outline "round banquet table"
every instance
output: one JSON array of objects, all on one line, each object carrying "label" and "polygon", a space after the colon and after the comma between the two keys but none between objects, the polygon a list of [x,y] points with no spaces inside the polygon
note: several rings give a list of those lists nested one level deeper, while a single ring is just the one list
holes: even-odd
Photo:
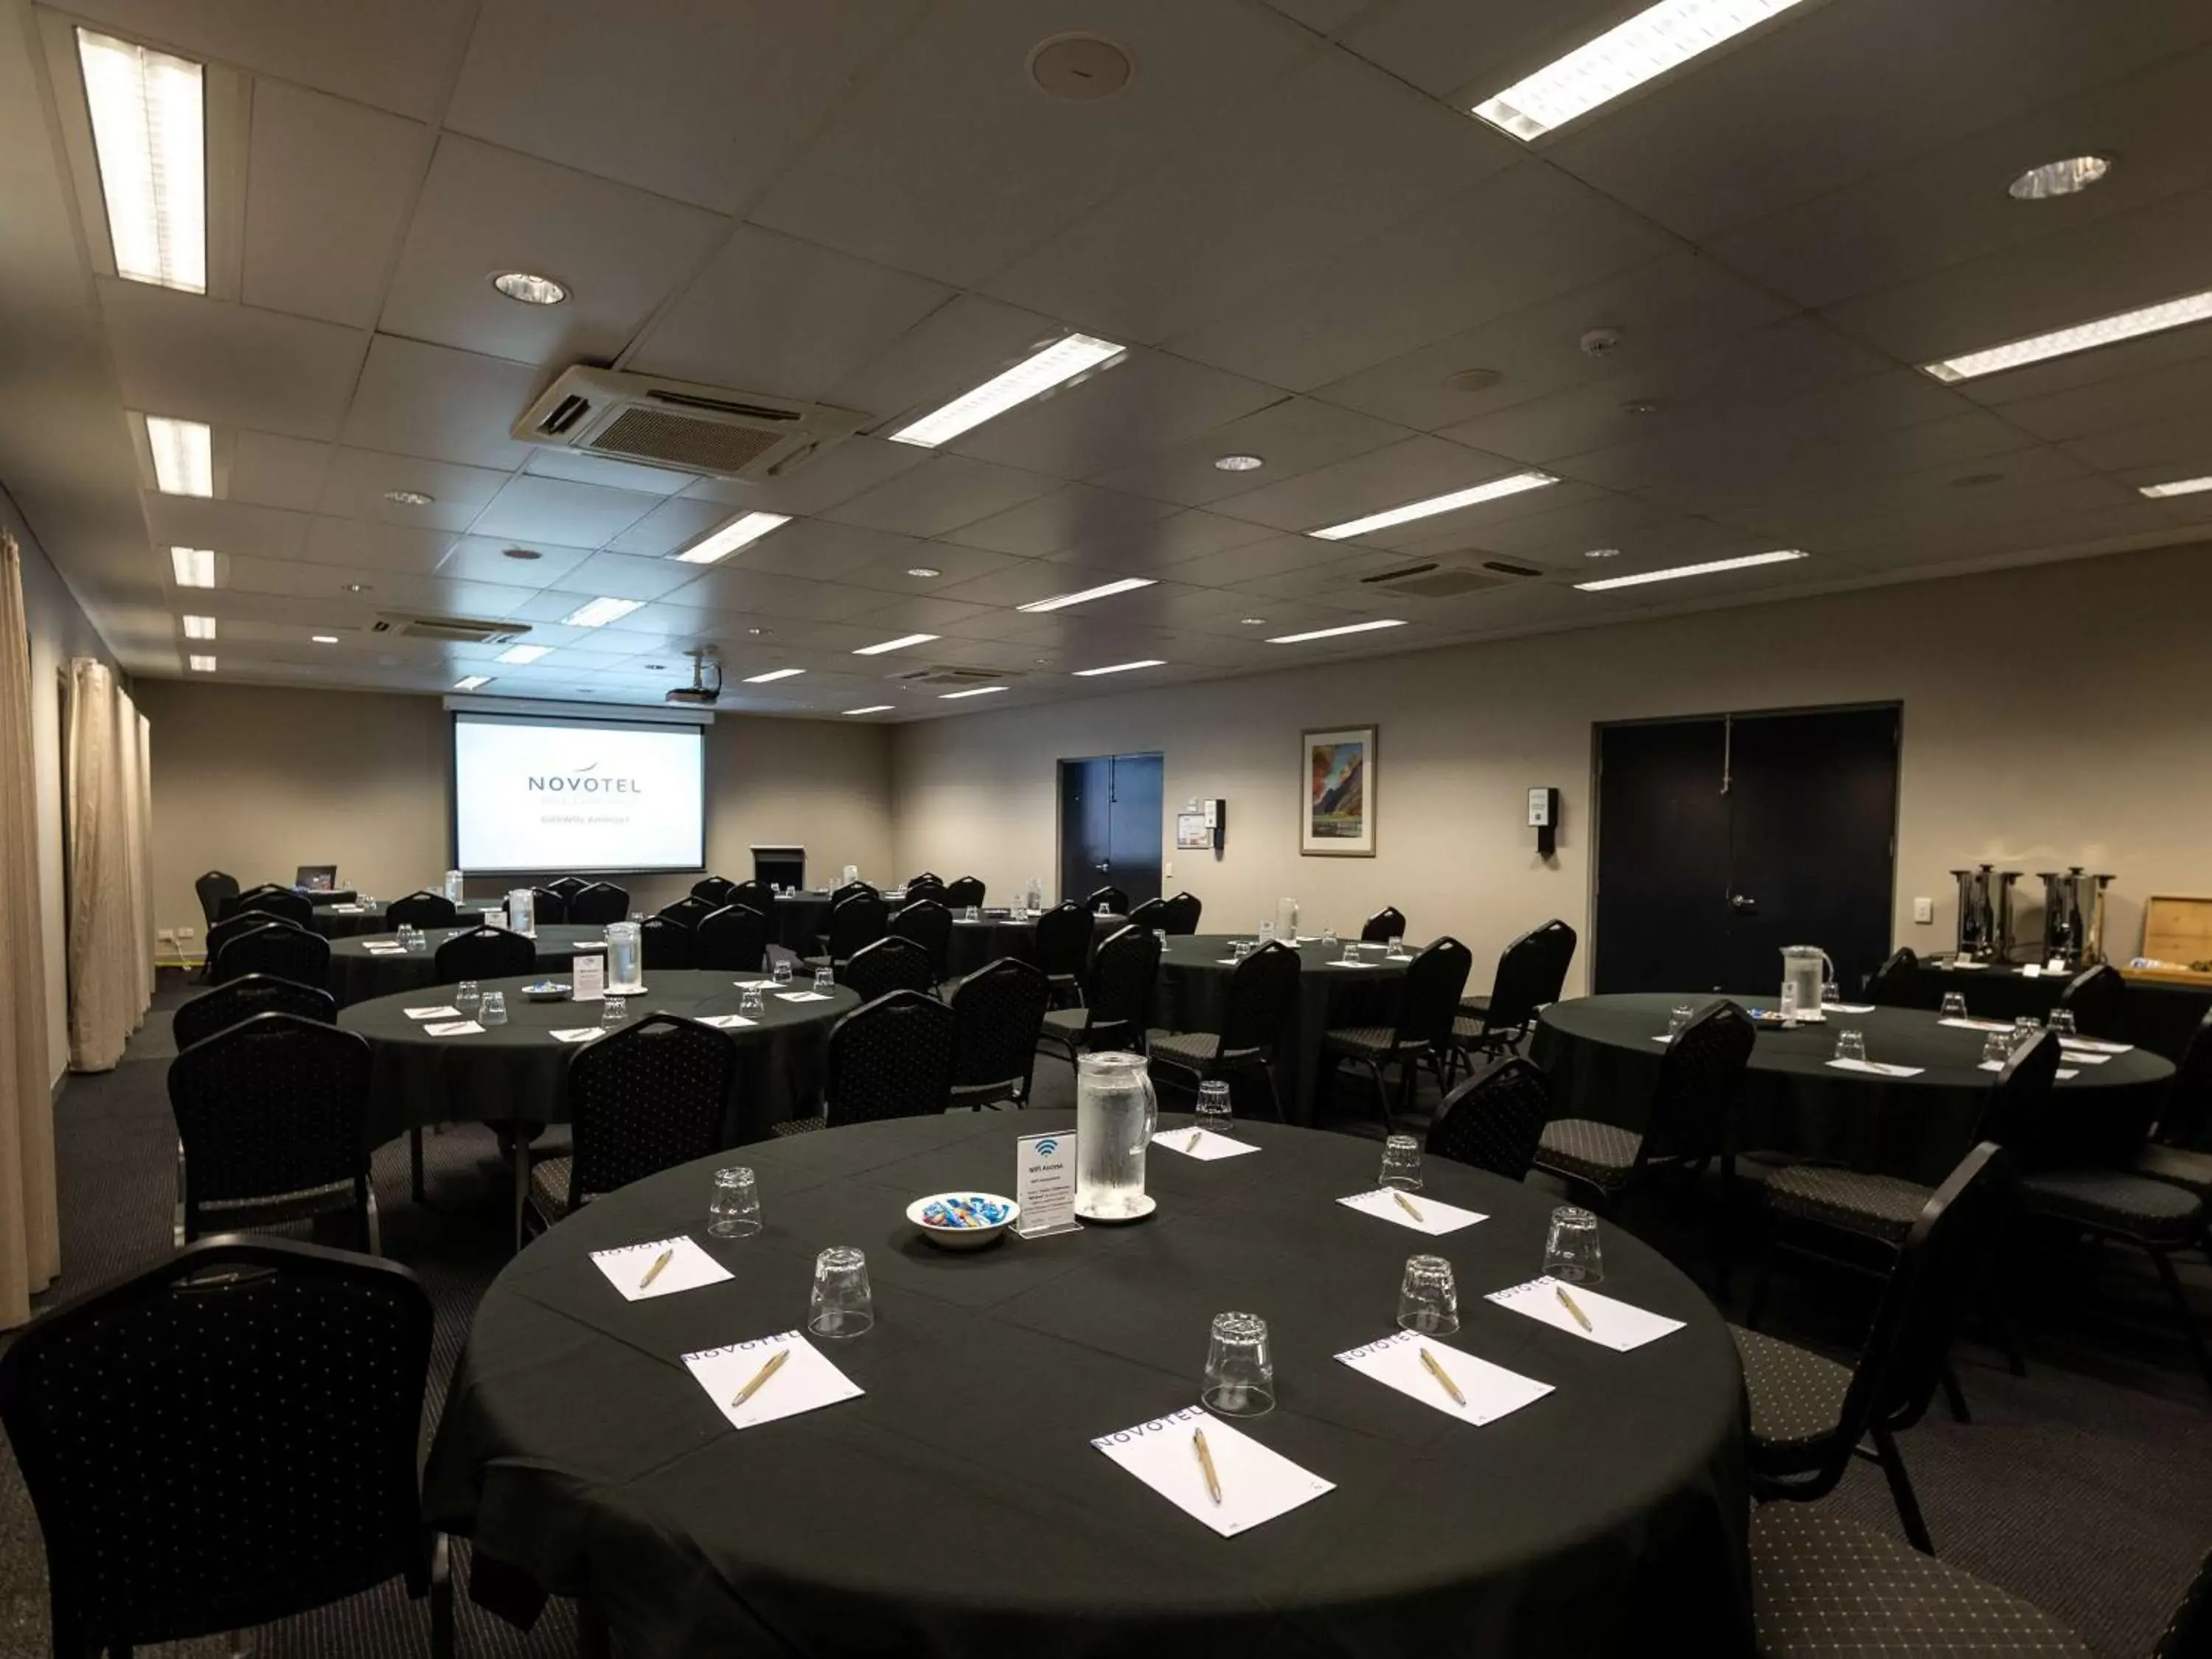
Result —
[{"label": "round banquet table", "polygon": [[[1934,1012],[1881,1007],[1790,1030],[1760,1025],[1744,1085],[1736,1146],[1839,1162],[1854,1168],[1939,1185],[1969,1148],[1994,1074],[1978,1069],[1987,1032],[1941,1026]],[[1540,1014],[1531,1052],[1553,1079],[1553,1115],[1586,1117],[1641,1131],[1664,1045],[1657,1041],[1674,1006],[1703,1006],[1709,995],[1637,994],[1587,997],[1553,1004]],[[2174,1070],[2170,1061],[2138,1048],[2099,1064],[2063,1063],[2076,1075],[2059,1080],[2052,1140],[2043,1155],[2071,1162],[2104,1162],[2133,1152],[2155,1116]],[[1923,1067],[1917,1077],[1894,1079],[1831,1067],[1837,1031],[1861,1030],[1869,1060]],[[1747,1009],[1771,1009],[1773,999],[1739,999]]]},{"label": "round banquet table", "polygon": [[[956,911],[949,943],[949,974],[954,979],[975,971],[994,961],[1009,957],[1032,963],[1035,959],[1036,918],[986,913],[972,923]],[[1092,949],[1127,924],[1127,915],[1100,912],[1093,916]]]},{"label": "round banquet table", "polygon": [[385,907],[380,902],[363,905],[349,900],[344,902],[319,903],[312,910],[307,926],[313,931],[333,940],[382,932],[386,930]]},{"label": "round banquet table", "polygon": [[[398,943],[397,934],[383,933],[332,940],[326,986],[341,1008],[378,997],[421,990],[439,983],[435,965],[437,946],[461,933],[473,930],[474,925],[425,930],[428,947],[420,953],[372,952],[369,943]],[[566,972],[576,954],[605,951],[605,929],[598,924],[544,924],[537,929],[535,965],[540,972]]]},{"label": "round banquet table", "polygon": [[[920,1241],[902,1216],[910,1198],[947,1188],[1006,1189],[1018,1132],[1073,1131],[1072,1112],[906,1119],[781,1139],[744,1151],[759,1181],[765,1231],[740,1242],[706,1235],[711,1159],[661,1174],[601,1199],[545,1234],[501,1272],[481,1303],[428,1461],[425,1498],[433,1522],[475,1539],[477,1595],[505,1578],[510,1617],[527,1617],[539,1591],[585,1596],[633,1651],[660,1655],[1137,1656],[1644,1656],[1661,1630],[1668,1651],[1714,1656],[1748,1652],[1747,1503],[1740,1364],[1721,1316],[1683,1273],[1608,1223],[1603,1291],[1687,1324],[1633,1352],[1616,1353],[1481,1299],[1538,1272],[1552,1198],[1473,1169],[1429,1159],[1427,1191],[1491,1218],[1435,1241],[1332,1202],[1374,1182],[1372,1143],[1269,1123],[1239,1124],[1258,1154],[1202,1163],[1155,1149],[1147,1184],[1160,1208],[1148,1222],[945,1254]],[[1210,1316],[1235,1307],[1269,1320],[1279,1404],[1241,1429],[1335,1486],[1334,1492],[1224,1540],[1110,1463],[1089,1441],[1194,1405]],[[830,1243],[866,1251],[878,1322],[859,1339],[814,1341],[865,1392],[859,1399],[734,1432],[683,1366],[682,1354],[804,1326],[813,1255]],[[1455,1422],[1331,1358],[1390,1333],[1404,1258],[1433,1247],[1455,1264],[1464,1322],[1448,1345],[1553,1386],[1554,1393],[1478,1429]],[[627,1304],[589,1261],[588,1251],[687,1233],[735,1276],[698,1290]]]},{"label": "round banquet table", "polygon": [[[436,1037],[404,1010],[450,1003],[453,986],[439,986],[356,1003],[342,1011],[338,1024],[363,1036],[372,1045],[371,1121],[380,1143],[405,1129],[442,1121],[476,1121],[540,1126],[568,1121],[563,1080],[567,1062],[580,1047],[551,1037],[552,1030],[599,1024],[599,1004],[529,1001],[520,991],[533,976],[482,981],[482,990],[504,992],[510,1020],[478,1034]],[[838,987],[825,1001],[786,1002],[771,991],[757,1025],[727,1031],[742,1054],[723,1131],[725,1142],[732,1145],[768,1133],[773,1124],[817,1111],[823,1055],[830,1024],[859,1004],[854,993]],[[647,991],[626,999],[631,1023],[659,1011],[691,1017],[737,1012],[740,998],[735,976],[726,972],[659,969],[646,975]]]},{"label": "round banquet table", "polygon": [[[1944,994],[1955,991],[1964,996],[1971,1015],[2009,1020],[2024,1013],[2043,1018],[2057,1005],[2072,975],[2063,974],[2026,975],[2019,965],[1996,963],[1964,969],[1949,961],[1930,957],[1917,963],[1907,993],[1913,1006],[1931,1011],[1939,1007]],[[2212,1007],[2212,987],[2159,981],[2129,974],[2112,1034],[2115,1039],[2145,1047],[2178,1063],[2200,1022]]]},{"label": "round banquet table", "polygon": [[[1303,939],[1297,947],[1302,971],[1291,1021],[1278,1039],[1275,1079],[1285,1114],[1292,1123],[1311,1123],[1317,1096],[1322,1038],[1329,1028],[1390,1023],[1396,1018],[1399,990],[1407,961],[1387,958],[1382,945],[1363,948],[1359,959],[1371,965],[1356,969],[1334,965],[1343,953],[1341,945]],[[1154,1029],[1183,1031],[1220,1031],[1231,969],[1231,945],[1238,939],[1252,943],[1252,935],[1200,934],[1168,939],[1164,948],[1150,1022]]]}]

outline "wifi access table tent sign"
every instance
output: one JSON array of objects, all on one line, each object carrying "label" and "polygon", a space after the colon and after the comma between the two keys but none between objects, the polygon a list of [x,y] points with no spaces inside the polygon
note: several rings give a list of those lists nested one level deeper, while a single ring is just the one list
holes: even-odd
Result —
[{"label": "wifi access table tent sign", "polygon": [[1071,1132],[1020,1137],[1017,1143],[1016,1201],[1020,1207],[1020,1220],[1012,1231],[1026,1239],[1079,1231],[1074,1214],[1078,1137]]}]

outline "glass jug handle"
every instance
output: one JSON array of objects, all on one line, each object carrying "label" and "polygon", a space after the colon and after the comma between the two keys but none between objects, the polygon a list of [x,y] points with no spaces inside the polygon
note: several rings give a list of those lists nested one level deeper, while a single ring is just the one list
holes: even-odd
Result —
[{"label": "glass jug handle", "polygon": [[1823,949],[1820,953],[1823,964],[1823,984],[1834,984],[1837,979],[1835,968],[1832,960]]},{"label": "glass jug handle", "polygon": [[1148,1146],[1157,1133],[1158,1108],[1157,1091],[1150,1079],[1148,1066],[1140,1073],[1145,1103],[1141,1137],[1138,1144],[1139,1151]]}]

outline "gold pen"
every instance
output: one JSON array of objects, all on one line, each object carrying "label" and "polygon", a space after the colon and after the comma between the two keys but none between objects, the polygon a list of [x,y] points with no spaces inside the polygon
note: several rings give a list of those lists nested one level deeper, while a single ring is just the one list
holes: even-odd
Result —
[{"label": "gold pen", "polygon": [[1417,1221],[1425,1220],[1420,1211],[1401,1192],[1394,1188],[1392,1194],[1398,1205]]},{"label": "gold pen", "polygon": [[787,1346],[779,1349],[741,1389],[731,1402],[732,1409],[741,1407],[777,1371],[788,1358],[791,1351]]},{"label": "gold pen", "polygon": [[1594,1333],[1594,1326],[1583,1311],[1569,1294],[1564,1286],[1555,1285],[1555,1292],[1560,1303],[1564,1304],[1585,1332]]},{"label": "gold pen", "polygon": [[1424,1365],[1445,1389],[1454,1401],[1463,1409],[1468,1403],[1462,1390],[1443,1370],[1428,1349],[1425,1346],[1419,1349],[1419,1357]]},{"label": "gold pen", "polygon": [[1194,1451],[1202,1470],[1210,1498],[1217,1506],[1223,1503],[1223,1494],[1217,1472],[1202,1429],[1194,1429],[1193,1442]]},{"label": "gold pen", "polygon": [[1194,1127],[1191,1132],[1190,1138],[1186,1149],[1188,1152],[1194,1153],[1203,1130],[1202,1127]]},{"label": "gold pen", "polygon": [[638,1289],[641,1291],[651,1286],[659,1275],[670,1264],[674,1254],[672,1247],[663,1250],[639,1282]]}]

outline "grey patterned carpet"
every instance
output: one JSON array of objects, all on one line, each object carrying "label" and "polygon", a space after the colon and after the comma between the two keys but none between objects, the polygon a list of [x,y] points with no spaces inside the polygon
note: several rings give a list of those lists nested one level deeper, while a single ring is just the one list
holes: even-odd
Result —
[{"label": "grey patterned carpet", "polygon": [[[1902,1443],[1932,1530],[1943,1556],[2046,1607],[2112,1659],[2145,1656],[2212,1535],[2212,1401],[2171,1328],[2154,1283],[2139,1261],[2110,1249],[2034,1258],[2028,1276],[2038,1286],[2024,1334],[2031,1375],[2014,1380],[1992,1352],[1968,1345],[1959,1363],[1976,1417],[1964,1427],[1937,1413]],[[167,1250],[174,1145],[162,1079],[172,1048],[167,1013],[186,994],[169,975],[154,1013],[115,1073],[70,1079],[58,1111],[65,1279],[57,1293],[73,1295],[156,1259]],[[504,1260],[504,1189],[488,1131],[459,1128],[427,1139],[433,1207],[409,1204],[404,1141],[384,1149],[375,1165],[386,1252],[421,1273],[440,1310],[431,1382],[433,1420],[477,1298]],[[375,1659],[428,1652],[428,1616],[397,1587],[252,1633],[254,1650],[269,1659]],[[0,1659],[48,1654],[45,1577],[37,1525],[11,1456],[0,1443]],[[1781,1279],[1766,1329],[1848,1358],[1867,1309],[1859,1291],[1833,1281]],[[576,1651],[573,1611],[558,1601],[526,1638],[462,1598],[459,1642],[467,1656],[556,1656]],[[1827,1502],[1839,1512],[1895,1536],[1897,1525],[1878,1471],[1863,1467]],[[1376,1134],[1372,1108],[1347,1075],[1331,1121],[1349,1133]],[[1067,1067],[1039,1062],[1039,1104],[1072,1104]],[[2184,1269],[2200,1318],[2212,1321],[2212,1271],[2199,1261]],[[220,1656],[229,1645],[212,1640],[152,1651]],[[1695,1243],[1662,1241],[1686,1265],[1695,1265]]]}]

